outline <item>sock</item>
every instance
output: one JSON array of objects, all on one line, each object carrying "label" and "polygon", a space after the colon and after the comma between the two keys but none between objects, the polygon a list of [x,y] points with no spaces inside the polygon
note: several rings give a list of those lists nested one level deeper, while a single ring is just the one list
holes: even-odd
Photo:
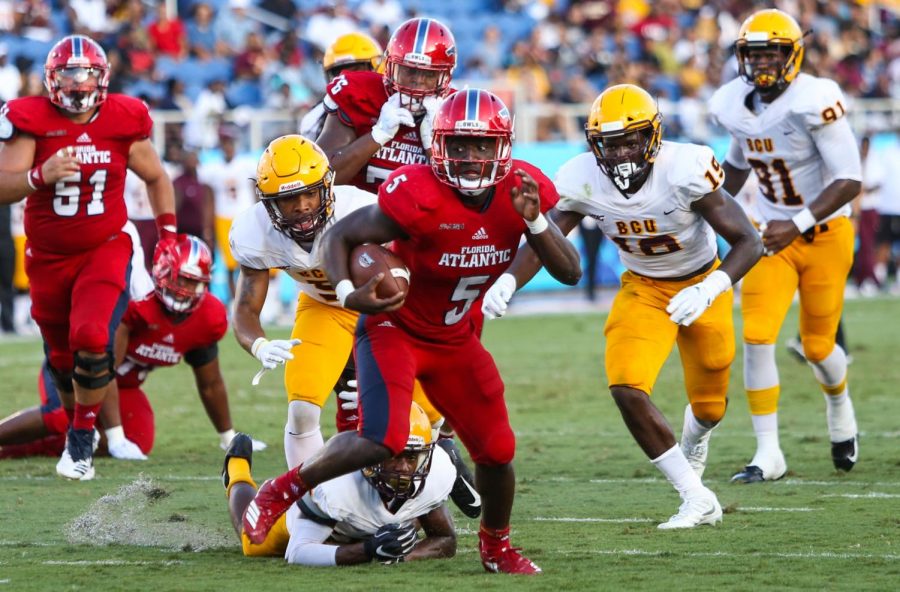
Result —
[{"label": "sock", "polygon": [[783,456],[780,446],[778,430],[778,423],[777,412],[773,413],[760,415],[751,415],[753,426],[757,441],[757,449],[755,455],[749,464],[760,467],[767,473],[772,469],[774,469],[773,464],[777,458]]},{"label": "sock", "polygon": [[289,495],[295,500],[303,496],[309,489],[304,482],[300,475],[300,470],[302,465],[289,470],[273,480],[273,484],[276,490]]},{"label": "sock", "polygon": [[690,466],[680,446],[676,445],[651,461],[666,477],[679,493],[682,498],[686,498],[699,490],[705,489],[701,480]]},{"label": "sock", "polygon": [[836,345],[831,353],[825,358],[818,362],[808,362],[813,372],[823,391],[827,394],[839,394],[844,389],[847,378],[847,367],[846,354],[840,346]]},{"label": "sock", "polygon": [[688,405],[685,412],[684,424],[682,434],[682,440],[689,446],[694,446],[706,435],[713,430],[715,426],[711,428],[705,426],[698,421],[691,410],[690,404]]},{"label": "sock", "polygon": [[63,407],[66,415],[67,416],[69,425],[71,425],[72,424],[74,420],[75,412],[74,408]]},{"label": "sock", "polygon": [[292,433],[286,426],[284,437],[284,443],[285,457],[289,468],[293,468],[298,466],[304,462],[324,446],[324,441],[320,428],[316,427],[314,430],[299,434]]},{"label": "sock", "polygon": [[847,382],[847,369],[846,354],[840,346],[836,345],[831,353],[824,359],[818,362],[810,362],[810,366],[822,390],[826,403],[826,415],[830,441],[835,442],[841,442],[853,438],[857,433],[857,425]]},{"label": "sock", "polygon": [[775,360],[775,344],[754,344],[744,343],[744,383],[751,415],[762,415],[776,412],[780,393],[779,377]]},{"label": "sock", "polygon": [[74,417],[71,423],[73,429],[80,430],[93,430],[96,424],[97,416],[101,406],[101,402],[94,405],[86,405],[76,402],[74,412]]},{"label": "sock", "polygon": [[506,526],[505,528],[497,529],[490,528],[481,523],[479,531],[479,539],[481,554],[490,557],[502,552],[504,548],[509,546],[510,527]]},{"label": "sock", "polygon": [[226,497],[230,497],[230,492],[233,486],[237,483],[247,483],[258,489],[257,485],[251,476],[249,463],[247,459],[238,457],[231,457],[228,461],[227,471],[229,478],[229,483],[226,489]]}]

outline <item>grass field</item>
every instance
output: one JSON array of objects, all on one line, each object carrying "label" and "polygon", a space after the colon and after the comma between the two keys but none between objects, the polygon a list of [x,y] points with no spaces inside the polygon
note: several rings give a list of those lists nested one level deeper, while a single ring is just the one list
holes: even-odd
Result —
[{"label": "grass field", "polygon": [[[837,474],[831,464],[822,397],[809,370],[778,349],[782,383],[781,433],[790,473],[780,482],[751,486],[731,485],[727,479],[751,457],[755,446],[741,381],[740,349],[732,374],[729,413],[713,437],[706,477],[727,511],[723,526],[682,532],[659,532],[655,526],[677,510],[678,496],[633,443],[604,385],[602,315],[517,317],[487,324],[484,340],[497,359],[507,386],[507,400],[518,439],[517,468],[518,492],[513,518],[513,538],[546,572],[540,578],[526,579],[484,574],[476,553],[477,523],[455,513],[460,534],[457,558],[445,561],[335,569],[305,569],[287,565],[280,559],[245,559],[231,530],[219,476],[222,456],[216,436],[201,407],[187,366],[153,374],[146,385],[156,411],[157,441],[151,460],[141,463],[98,459],[96,481],[68,483],[54,476],[55,459],[43,458],[0,462],[0,590],[452,590],[699,590],[722,589],[897,590],[900,586],[900,372],[898,359],[900,300],[849,301],[845,318],[854,359],[849,380],[862,433],[860,464],[849,474]],[[256,390],[248,384],[258,365],[228,335],[220,348],[236,426],[271,444],[254,458],[254,475],[260,480],[284,469],[281,443],[285,406],[279,379],[270,374]],[[35,382],[41,354],[38,342],[1,342],[0,349],[1,416],[36,402]],[[122,494],[124,510],[89,532],[68,527],[97,500],[135,481],[140,473],[157,485],[148,498],[138,486]],[[685,401],[677,359],[673,354],[658,383],[653,398],[679,432]],[[791,311],[782,339],[796,328],[796,310]],[[117,504],[107,504],[98,515],[112,516]],[[132,541],[138,544],[98,545],[102,541]],[[331,402],[324,418],[333,417]]]}]

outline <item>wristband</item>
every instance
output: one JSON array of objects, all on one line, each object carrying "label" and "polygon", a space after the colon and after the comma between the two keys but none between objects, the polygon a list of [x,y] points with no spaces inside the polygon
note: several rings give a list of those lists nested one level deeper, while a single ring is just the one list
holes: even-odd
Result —
[{"label": "wristband", "polygon": [[38,189],[46,186],[43,176],[42,169],[42,165],[37,165],[28,172],[26,178],[29,186],[34,190],[38,190]]},{"label": "wristband", "polygon": [[113,446],[121,441],[125,440],[125,436],[124,431],[122,426],[111,427],[105,430],[105,434],[108,442],[108,446]]},{"label": "wristband", "polygon": [[229,429],[218,433],[222,447],[227,447],[231,442],[235,435],[235,431],[233,429]]},{"label": "wristband", "polygon": [[525,220],[526,225],[528,229],[532,235],[537,235],[544,231],[549,227],[549,223],[543,213],[539,213],[538,217],[533,221]]},{"label": "wristband", "polygon": [[351,280],[347,279],[339,281],[335,288],[335,292],[338,300],[341,306],[344,307],[344,303],[346,299],[349,294],[355,291],[355,288]]},{"label": "wristband", "polygon": [[253,356],[256,357],[257,351],[267,340],[265,337],[260,337],[255,340],[251,346],[250,351]]},{"label": "wristband", "polygon": [[703,283],[710,287],[714,291],[713,298],[717,297],[726,291],[731,287],[733,282],[728,274],[723,271],[717,269],[708,275],[703,281]]},{"label": "wristband", "polygon": [[809,208],[805,208],[792,217],[792,221],[797,227],[801,234],[807,231],[816,225],[817,221],[815,217],[812,213]]},{"label": "wristband", "polygon": [[160,240],[175,239],[177,235],[177,220],[175,214],[168,211],[157,216],[155,220],[159,238]]}]

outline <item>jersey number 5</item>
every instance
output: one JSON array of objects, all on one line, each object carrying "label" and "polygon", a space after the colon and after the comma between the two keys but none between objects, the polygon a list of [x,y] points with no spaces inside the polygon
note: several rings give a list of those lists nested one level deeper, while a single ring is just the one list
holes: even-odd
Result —
[{"label": "jersey number 5", "polygon": [[465,317],[472,305],[479,296],[481,292],[481,288],[490,279],[490,275],[480,275],[476,276],[461,277],[450,298],[450,302],[463,302],[462,307],[458,306],[446,312],[444,319],[444,323],[449,326],[457,323]]},{"label": "jersey number 5", "polygon": [[[52,203],[54,212],[59,216],[72,217],[78,213],[79,203],[81,192],[81,171],[62,179],[55,184],[55,195]],[[106,184],[107,174],[106,169],[99,169],[92,174],[88,181],[92,188],[91,198],[87,205],[87,215],[91,216],[103,214],[105,210],[103,200],[103,193]]]}]

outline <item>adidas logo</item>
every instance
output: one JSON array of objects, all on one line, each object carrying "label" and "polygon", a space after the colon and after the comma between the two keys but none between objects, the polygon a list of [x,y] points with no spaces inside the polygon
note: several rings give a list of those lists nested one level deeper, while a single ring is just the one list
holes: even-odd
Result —
[{"label": "adidas logo", "polygon": [[395,327],[395,326],[391,321],[387,320],[386,320],[378,324],[379,327]]},{"label": "adidas logo", "polygon": [[86,131],[79,136],[76,140],[77,143],[90,143],[93,141],[92,140]]},{"label": "adidas logo", "polygon": [[476,232],[476,233],[472,235],[472,239],[477,240],[486,240],[489,238],[487,233],[483,227],[480,227]]},{"label": "adidas logo", "polygon": [[174,335],[171,333],[162,338],[162,341],[166,343],[174,343]]}]

